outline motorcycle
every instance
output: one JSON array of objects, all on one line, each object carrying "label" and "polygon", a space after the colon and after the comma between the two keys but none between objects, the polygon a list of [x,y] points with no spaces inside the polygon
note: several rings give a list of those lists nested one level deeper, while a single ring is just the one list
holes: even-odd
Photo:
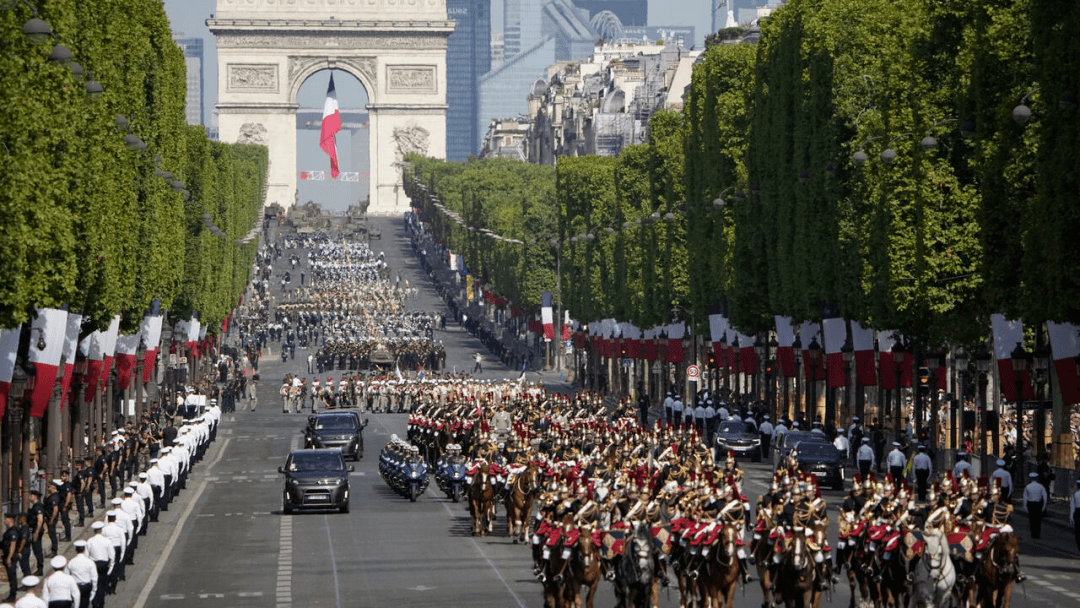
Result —
[{"label": "motorcycle", "polygon": [[464,463],[460,463],[440,462],[435,475],[436,481],[439,486],[440,490],[455,502],[459,502],[464,497],[467,488],[466,475],[466,467]]},{"label": "motorcycle", "polygon": [[427,464],[419,456],[417,452],[411,452],[409,446],[392,442],[380,452],[379,467],[380,475],[390,488],[400,495],[407,497],[413,502],[425,491],[429,483]]}]

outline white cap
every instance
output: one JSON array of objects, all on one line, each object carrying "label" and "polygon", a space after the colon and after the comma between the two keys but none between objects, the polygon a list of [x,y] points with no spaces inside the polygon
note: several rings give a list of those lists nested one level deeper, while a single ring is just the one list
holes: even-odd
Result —
[{"label": "white cap", "polygon": [[127,494],[134,494],[134,489],[130,487],[126,487],[124,490],[124,493]]},{"label": "white cap", "polygon": [[87,545],[86,541],[82,540],[76,540],[73,544],[74,547],[79,548],[83,548],[87,546]]},{"label": "white cap", "polygon": [[26,576],[21,579],[22,586],[25,588],[32,588],[38,586],[40,583],[40,579],[36,576]]},{"label": "white cap", "polygon": [[104,529],[105,525],[103,522],[100,521],[96,521],[91,524],[91,529],[96,530]]},{"label": "white cap", "polygon": [[121,498],[117,497],[118,498],[114,498],[111,500],[111,504],[116,505],[120,505],[124,502]]},{"label": "white cap", "polygon": [[147,473],[143,472],[142,472],[137,476],[141,479],[147,479],[148,477]]},{"label": "white cap", "polygon": [[62,556],[57,555],[51,559],[50,563],[51,567],[58,570],[62,569],[66,566],[67,562],[66,558]]},{"label": "white cap", "polygon": [[1029,478],[1035,479],[1038,478],[1038,474],[1039,473],[1033,472],[1029,474]]},{"label": "white cap", "polygon": [[863,437],[862,440],[863,443],[868,443],[870,442],[870,438],[868,437]]},{"label": "white cap", "polygon": [[901,445],[899,442],[895,441],[891,444],[895,447],[901,447]]},{"label": "white cap", "polygon": [[999,459],[996,461],[996,465],[1000,467],[1004,467],[1006,463],[1005,462],[1003,459]]}]

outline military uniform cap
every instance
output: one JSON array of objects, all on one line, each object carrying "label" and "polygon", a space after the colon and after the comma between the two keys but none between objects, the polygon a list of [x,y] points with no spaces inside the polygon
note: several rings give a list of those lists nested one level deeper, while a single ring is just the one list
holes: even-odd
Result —
[{"label": "military uniform cap", "polygon": [[22,586],[27,589],[35,587],[40,584],[40,579],[36,576],[24,576],[21,581]]},{"label": "military uniform cap", "polygon": [[99,530],[103,529],[105,525],[102,521],[96,521],[91,524],[91,529],[95,530]]},{"label": "military uniform cap", "polygon": [[57,555],[51,559],[50,563],[51,567],[58,570],[63,568],[66,566],[67,562],[66,558],[62,556]]}]

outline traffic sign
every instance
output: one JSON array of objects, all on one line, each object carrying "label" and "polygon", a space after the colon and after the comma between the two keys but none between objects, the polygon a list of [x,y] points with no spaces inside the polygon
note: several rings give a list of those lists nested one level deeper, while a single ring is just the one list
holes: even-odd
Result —
[{"label": "traffic sign", "polygon": [[632,359],[627,358],[623,358],[621,364],[622,362],[622,367],[627,368],[631,368],[632,366]]},{"label": "traffic sign", "polygon": [[700,368],[696,365],[689,365],[686,372],[688,379],[693,380],[697,380],[700,375]]}]

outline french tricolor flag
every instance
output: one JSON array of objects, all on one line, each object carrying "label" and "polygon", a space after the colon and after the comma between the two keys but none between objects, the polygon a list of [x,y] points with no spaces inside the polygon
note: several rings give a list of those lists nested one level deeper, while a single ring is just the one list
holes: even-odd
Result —
[{"label": "french tricolor flag", "polygon": [[339,173],[338,157],[336,147],[336,134],[341,131],[342,126],[333,75],[331,73],[326,99],[324,103],[324,109],[320,133],[320,147],[330,157],[331,171],[331,178],[336,179]]},{"label": "french tricolor flag", "polygon": [[146,345],[146,349],[144,357],[142,382],[146,383],[150,381],[157,355],[159,346],[162,328],[162,316],[153,314],[144,316],[140,330]]},{"label": "french tricolor flag", "polygon": [[[1017,402],[1016,380],[1012,362],[1012,352],[1018,344],[1023,342],[1023,328],[1021,320],[1008,320],[1001,314],[991,314],[995,357],[997,361],[1001,389],[1007,402]],[[1020,399],[1034,399],[1034,390],[1029,371],[1024,371],[1020,382],[1022,393]]]},{"label": "french tricolor flag", "polygon": [[141,331],[134,334],[118,336],[117,340],[115,361],[118,373],[117,378],[118,389],[127,390],[130,386],[131,377],[135,366],[137,355],[137,351],[141,337]]},{"label": "french tricolor flag", "polygon": [[65,367],[63,376],[61,380],[61,398],[60,405],[62,411],[66,401],[71,381],[73,376],[74,368],[78,346],[78,339],[81,327],[82,319],[82,315],[70,313],[67,318],[67,324],[65,340],[63,352],[63,359]]},{"label": "french tricolor flag", "polygon": [[549,341],[554,339],[553,310],[552,306],[553,301],[551,292],[546,291],[541,293],[541,319],[543,327],[543,332],[545,341]]},{"label": "french tricolor flag", "polygon": [[67,327],[68,311],[57,309],[37,309],[37,316],[32,323],[28,359],[35,366],[36,374],[32,396],[31,416],[41,418],[46,413],[58,373],[60,361],[64,350]]},{"label": "french tricolor flag", "polygon": [[775,315],[774,317],[777,339],[777,355],[780,365],[780,369],[784,377],[789,378],[797,377],[798,373],[794,354],[795,329],[792,323],[792,318],[787,316]]},{"label": "french tricolor flag", "polygon": [[1063,402],[1069,405],[1080,403],[1080,379],[1077,378],[1075,357],[1080,354],[1080,328],[1071,324],[1048,322],[1047,325],[1056,374]]},{"label": "french tricolor flag", "polygon": [[80,342],[80,349],[86,359],[87,367],[84,375],[85,391],[83,400],[87,403],[91,401],[97,388],[103,363],[103,355],[105,335],[101,330],[96,330]]},{"label": "french tricolor flag", "polygon": [[16,361],[22,325],[21,324],[13,329],[0,329],[0,419],[4,415],[11,386]]}]

